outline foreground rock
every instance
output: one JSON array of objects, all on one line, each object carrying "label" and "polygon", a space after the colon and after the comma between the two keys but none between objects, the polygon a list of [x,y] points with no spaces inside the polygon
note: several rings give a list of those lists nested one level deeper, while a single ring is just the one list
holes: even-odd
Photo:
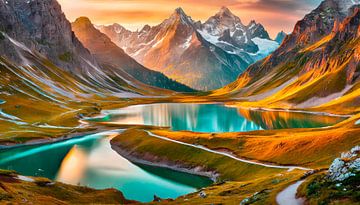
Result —
[{"label": "foreground rock", "polygon": [[308,204],[358,204],[359,200],[360,174],[360,146],[356,146],[348,152],[342,154],[341,157],[334,160],[329,169],[327,175],[326,173],[315,175],[305,182],[300,191],[299,195],[302,197],[306,197]]},{"label": "foreground rock", "polygon": [[342,154],[340,158],[335,159],[331,166],[330,165],[328,176],[332,181],[343,181],[351,177],[357,176],[355,175],[360,172],[360,155],[359,157],[360,151],[360,146],[356,146],[348,152]]}]

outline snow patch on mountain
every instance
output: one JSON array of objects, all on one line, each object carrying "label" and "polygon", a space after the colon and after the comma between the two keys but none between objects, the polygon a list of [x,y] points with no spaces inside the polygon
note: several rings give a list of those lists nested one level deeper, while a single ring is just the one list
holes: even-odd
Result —
[{"label": "snow patch on mountain", "polygon": [[258,46],[259,50],[257,53],[254,54],[252,54],[257,56],[256,59],[259,60],[267,56],[279,47],[279,43],[278,43],[275,41],[270,40],[266,39],[262,39],[262,38],[257,37],[252,39],[251,40]]},{"label": "snow patch on mountain", "polygon": [[185,41],[183,45],[181,47],[185,49],[189,48],[191,44],[192,38],[194,36],[190,35]]}]

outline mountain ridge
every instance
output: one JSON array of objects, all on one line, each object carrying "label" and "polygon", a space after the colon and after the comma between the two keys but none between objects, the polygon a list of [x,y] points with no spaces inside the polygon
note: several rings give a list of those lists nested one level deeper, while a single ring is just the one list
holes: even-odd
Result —
[{"label": "mountain ridge", "polygon": [[[358,18],[358,9],[359,5],[352,4],[352,1],[325,0],[320,6],[307,15],[297,23],[292,34],[288,35],[280,47],[272,54],[265,59],[254,64],[242,75],[233,83],[224,88],[214,92],[215,95],[228,92],[231,94],[225,94],[239,97],[249,101],[240,104],[247,106],[284,107],[290,109],[325,109],[332,112],[341,112],[340,107],[343,111],[353,109],[357,110],[358,98],[355,93],[358,92],[359,82],[359,62],[358,49],[359,45]],[[331,25],[319,25],[318,22],[323,22],[322,15],[328,15],[330,20]],[[320,26],[319,33],[311,29],[316,25]],[[344,5],[348,5],[348,9],[349,13],[344,14]],[[310,36],[304,41],[306,34]],[[334,107],[336,103],[339,107]]]},{"label": "mountain ridge", "polygon": [[[236,16],[226,7],[222,7],[218,13],[208,19],[208,24],[194,21],[186,14],[182,8],[177,8],[170,17],[159,24],[153,27],[145,25],[140,31],[133,32],[121,29],[115,24],[108,26],[99,26],[99,29],[113,40],[117,45],[125,50],[125,52],[147,67],[160,72],[189,86],[201,90],[209,90],[221,87],[235,80],[238,75],[244,71],[247,66],[259,59],[264,57],[279,45],[274,41],[270,40],[269,35],[261,24],[258,24],[254,21],[249,23],[248,27],[242,24],[240,18]],[[206,33],[204,29],[211,27],[209,23],[215,21],[227,26],[214,35]],[[236,26],[250,30],[244,38],[243,33],[235,29]],[[251,54],[244,51],[244,49],[254,52]],[[260,51],[259,47],[263,48],[267,49]],[[217,29],[217,24],[212,26]],[[192,75],[193,80],[189,79]],[[203,65],[199,63],[204,61]],[[255,41],[249,39],[256,39]]]},{"label": "mountain ridge", "polygon": [[127,73],[139,81],[149,85],[172,90],[177,91],[185,91],[189,92],[193,91],[193,90],[175,81],[169,79],[161,73],[150,70],[142,66],[129,56],[120,48],[115,44],[104,34],[94,27],[89,18],[85,17],[80,17],[72,23],[72,29],[80,40],[90,51],[101,64],[105,70],[103,71],[109,70],[116,75],[118,70],[120,69]]}]

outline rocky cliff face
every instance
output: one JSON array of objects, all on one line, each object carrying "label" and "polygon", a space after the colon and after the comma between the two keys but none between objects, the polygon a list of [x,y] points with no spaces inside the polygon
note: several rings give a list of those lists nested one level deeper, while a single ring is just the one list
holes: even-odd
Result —
[{"label": "rocky cliff face", "polygon": [[[208,19],[199,29],[204,38],[209,39],[214,39],[213,43],[222,47],[226,49],[222,44],[227,43],[235,46],[236,48],[243,49],[248,52],[254,53],[258,51],[258,47],[255,43],[251,41],[253,35],[255,36],[256,27],[256,23],[252,22],[249,25],[249,27],[247,27],[241,22],[240,18],[236,16],[226,7],[222,7],[220,11],[216,14]],[[248,28],[253,29],[252,32],[247,32]]]},{"label": "rocky cliff face", "polygon": [[276,42],[279,43],[280,46],[286,37],[288,35],[283,31],[282,31],[278,33],[275,39]]},{"label": "rocky cliff face", "polygon": [[73,33],[70,24],[61,10],[60,6],[56,0],[31,0],[27,1],[21,0],[13,0],[11,1],[0,1],[0,29],[3,34],[0,44],[0,54],[18,63],[22,63],[23,59],[17,50],[18,46],[24,46],[33,51],[39,53],[53,62],[58,66],[76,73],[81,70],[87,69],[91,69],[91,64],[96,65],[95,61],[88,50],[84,48]]},{"label": "rocky cliff face", "polygon": [[[121,73],[125,72],[129,74],[136,79],[142,82],[150,85],[173,90],[178,91],[191,91],[193,90],[181,84],[169,79],[161,73],[150,70],[146,68],[138,63],[124,52],[123,49],[119,48],[116,44],[111,41],[109,37],[102,33],[97,29],[93,25],[89,19],[85,17],[81,17],[76,20],[72,25],[73,30],[80,40],[91,52],[95,57],[98,62],[102,65],[104,72],[107,72],[110,76],[115,75],[121,75]],[[121,29],[121,26],[116,28]]]}]

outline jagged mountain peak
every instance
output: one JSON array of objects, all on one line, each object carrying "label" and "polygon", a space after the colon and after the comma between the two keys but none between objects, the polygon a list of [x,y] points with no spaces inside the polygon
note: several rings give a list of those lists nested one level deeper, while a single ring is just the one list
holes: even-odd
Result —
[{"label": "jagged mountain peak", "polygon": [[262,24],[258,23],[254,20],[251,20],[247,27],[248,31],[249,31],[250,35],[251,38],[255,38],[257,37],[270,40],[270,37],[268,33]]},{"label": "jagged mountain peak", "polygon": [[181,15],[187,16],[186,15],[184,11],[181,7],[179,7],[175,9],[174,14]]},{"label": "jagged mountain peak", "polygon": [[287,35],[284,31],[280,31],[277,35],[275,39],[275,41],[279,43],[279,44],[283,44],[282,43]]},{"label": "jagged mountain peak", "polygon": [[217,14],[217,15],[222,16],[226,16],[224,15],[229,16],[235,16],[231,11],[230,9],[224,6],[222,6]]},{"label": "jagged mountain peak", "polygon": [[349,7],[350,9],[353,5],[360,4],[360,0],[325,0],[320,4],[319,8],[322,9],[334,8],[345,15],[349,14],[348,13]]},{"label": "jagged mountain peak", "polygon": [[[218,12],[211,17],[203,24],[199,21],[195,22],[186,14],[182,8],[178,8],[172,13],[170,17],[158,25],[145,28],[138,32],[132,32],[131,34],[123,33],[114,36],[106,30],[102,30],[109,35],[117,45],[125,50],[128,54],[147,67],[164,73],[172,78],[197,89],[206,90],[217,88],[230,82],[250,64],[266,56],[276,48],[278,44],[267,39],[257,33],[267,33],[261,25],[251,31],[241,22],[240,18],[235,15],[226,7],[222,7]],[[254,43],[252,38],[258,37]],[[222,73],[224,70],[226,74]]]},{"label": "jagged mountain peak", "polygon": [[241,19],[233,13],[232,13],[230,9],[224,6],[212,17],[211,16],[209,20],[214,19],[214,18],[221,22],[228,23],[241,23],[242,25]]},{"label": "jagged mountain peak", "polygon": [[294,29],[291,35],[285,41],[287,42],[282,50],[289,50],[295,47],[301,47],[315,42],[319,40],[338,28],[333,28],[338,26],[339,22],[343,21],[349,13],[349,9],[353,6],[360,3],[360,0],[323,0],[319,6],[308,14],[301,20],[296,24]]},{"label": "jagged mountain peak", "polygon": [[193,24],[193,20],[189,17],[181,7],[177,7],[179,8],[176,8],[170,17],[170,18],[164,21],[167,24],[174,24],[175,22],[179,22],[183,24],[191,25]]},{"label": "jagged mountain peak", "polygon": [[121,25],[117,23],[115,23],[111,25],[114,29],[116,33],[120,33],[124,31],[130,31],[128,30],[124,27]]},{"label": "jagged mountain peak", "polygon": [[181,7],[179,7],[175,9],[170,18],[188,18],[188,16],[185,12]]},{"label": "jagged mountain peak", "polygon": [[148,32],[151,28],[151,26],[147,24],[140,30],[140,33]]},{"label": "jagged mountain peak", "polygon": [[202,26],[202,30],[204,30],[209,34],[218,36],[222,35],[224,31],[229,29],[232,33],[237,31],[235,30],[239,30],[241,35],[243,35],[243,31],[245,30],[245,27],[240,18],[233,14],[228,8],[224,7],[222,7],[219,12],[209,18]]},{"label": "jagged mountain peak", "polygon": [[251,20],[248,25],[249,28],[251,25],[257,25],[257,22],[255,20]]}]

